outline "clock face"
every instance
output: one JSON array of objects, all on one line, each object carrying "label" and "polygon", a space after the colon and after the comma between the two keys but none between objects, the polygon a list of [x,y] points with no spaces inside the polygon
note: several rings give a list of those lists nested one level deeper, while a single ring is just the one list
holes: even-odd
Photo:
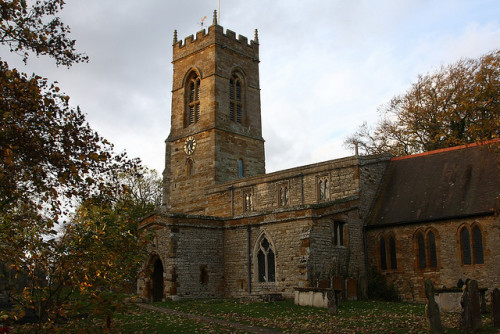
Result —
[{"label": "clock face", "polygon": [[187,155],[191,155],[195,151],[196,145],[197,144],[195,138],[191,136],[187,138],[184,145],[184,150]]}]

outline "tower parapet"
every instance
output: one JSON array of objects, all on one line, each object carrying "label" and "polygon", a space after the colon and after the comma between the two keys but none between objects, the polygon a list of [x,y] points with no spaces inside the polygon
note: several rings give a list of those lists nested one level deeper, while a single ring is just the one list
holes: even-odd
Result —
[{"label": "tower parapet", "polygon": [[230,48],[234,51],[243,55],[251,58],[257,62],[259,59],[259,44],[257,34],[254,40],[248,41],[248,38],[239,34],[237,38],[235,32],[227,29],[225,33],[223,27],[217,24],[213,24],[208,27],[208,31],[205,29],[198,31],[195,36],[191,35],[185,38],[184,41],[177,39],[177,31],[174,32],[173,55],[173,60],[174,62],[191,54],[213,45],[219,46],[225,48]]}]

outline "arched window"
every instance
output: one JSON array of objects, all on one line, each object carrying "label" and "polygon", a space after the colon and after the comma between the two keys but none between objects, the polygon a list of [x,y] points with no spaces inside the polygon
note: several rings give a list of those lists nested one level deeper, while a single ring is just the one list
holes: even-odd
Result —
[{"label": "arched window", "polygon": [[246,212],[252,211],[253,205],[252,195],[251,191],[245,191],[243,195],[243,211]]},{"label": "arched window", "polygon": [[329,195],[329,186],[328,177],[324,176],[323,176],[319,178],[318,179],[318,184],[317,182],[318,190],[318,196],[319,200],[324,200],[328,199]]},{"label": "arched window", "polygon": [[341,221],[335,221],[333,226],[334,230],[333,241],[334,246],[343,246],[344,244],[344,231],[345,223]]},{"label": "arched window", "polygon": [[275,253],[270,243],[264,235],[260,241],[258,247],[257,256],[258,278],[259,282],[275,282]]},{"label": "arched window", "polygon": [[200,100],[201,82],[200,78],[196,72],[193,72],[189,77],[186,83],[186,105],[185,126],[193,124],[199,121],[200,117]]},{"label": "arched window", "polygon": [[289,203],[289,193],[288,186],[284,184],[283,184],[279,186],[279,198],[278,198],[280,207],[281,206],[287,206]]},{"label": "arched window", "polygon": [[186,175],[189,176],[190,176],[194,175],[194,164],[193,160],[189,158],[186,163]]},{"label": "arched window", "polygon": [[436,244],[436,239],[434,233],[430,230],[427,235],[428,246],[429,260],[429,265],[432,269],[437,267],[437,263]]},{"label": "arched window", "polygon": [[423,233],[418,233],[417,238],[418,256],[419,264],[419,268],[423,269],[424,268],[426,267],[426,259],[425,242],[424,238],[422,234]]},{"label": "arched window", "polygon": [[473,238],[473,255],[474,263],[477,264],[483,264],[484,262],[483,243],[481,230],[478,225],[474,226],[472,230]]},{"label": "arched window", "polygon": [[396,244],[395,239],[392,235],[389,239],[389,248],[391,265],[391,269],[397,269],[397,263],[396,248]]},{"label": "arched window", "polygon": [[230,103],[229,109],[230,115],[230,119],[233,121],[241,124],[243,117],[243,86],[241,78],[237,74],[233,74],[230,79],[229,95]]},{"label": "arched window", "polygon": [[460,232],[460,240],[462,256],[462,264],[467,265],[473,264],[472,263],[471,252],[470,235],[469,230],[465,227],[463,227]]},{"label": "arched window", "polygon": [[379,246],[380,244],[380,263],[382,271],[387,269],[387,265],[386,248],[385,240],[382,236],[380,239]]},{"label": "arched window", "polygon": [[438,265],[437,250],[436,236],[435,232],[429,229],[425,234],[419,231],[415,236],[416,242],[416,247],[418,262],[418,268],[423,269],[428,268],[432,270],[436,270]]},{"label": "arched window", "polygon": [[239,178],[243,178],[244,176],[244,164],[242,159],[238,159],[238,176]]}]

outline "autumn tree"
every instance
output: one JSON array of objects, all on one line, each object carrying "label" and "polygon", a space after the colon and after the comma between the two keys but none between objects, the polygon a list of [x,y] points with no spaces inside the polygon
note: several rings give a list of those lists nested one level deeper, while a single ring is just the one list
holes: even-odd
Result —
[{"label": "autumn tree", "polygon": [[62,22],[60,18],[55,16],[63,7],[65,3],[63,0],[0,0],[0,43],[9,47],[11,51],[15,52],[22,55],[24,61],[26,62],[31,52],[37,55],[46,55],[55,59],[58,65],[70,66],[76,62],[87,61],[87,56],[83,54],[76,52],[75,45],[75,40],[69,38],[70,28]]},{"label": "autumn tree", "polygon": [[[0,60],[0,264],[8,265],[8,269],[27,277],[28,284],[20,290],[12,290],[10,296],[27,310],[31,309],[41,322],[52,323],[69,312],[78,313],[78,304],[74,299],[68,303],[77,291],[79,295],[91,289],[106,291],[116,282],[125,280],[120,270],[125,266],[133,270],[134,257],[126,258],[131,253],[122,251],[124,246],[133,251],[140,247],[133,226],[141,212],[131,202],[127,185],[122,176],[128,174],[143,175],[139,161],[129,159],[124,153],[116,155],[111,144],[92,130],[80,109],[71,107],[67,96],[53,83],[37,75],[28,76]],[[55,15],[65,5],[63,0],[28,1],[0,1],[0,43],[21,55],[26,63],[30,54],[45,55],[55,59],[57,65],[71,66],[75,62],[86,61],[86,56],[75,51],[75,41],[69,38],[69,29]],[[109,304],[96,303],[97,307],[110,311]],[[105,275],[102,285],[88,279],[93,276],[97,281]],[[63,220],[71,218],[62,230]]]},{"label": "autumn tree", "polygon": [[371,128],[365,123],[351,136],[344,142],[349,146],[358,145],[361,150],[368,154],[390,152],[396,156],[405,155],[465,144],[488,140],[500,137],[500,51],[495,50],[477,59],[464,59],[430,74],[419,76],[417,80],[406,93],[395,97],[387,104],[379,108],[381,118],[376,128]]}]

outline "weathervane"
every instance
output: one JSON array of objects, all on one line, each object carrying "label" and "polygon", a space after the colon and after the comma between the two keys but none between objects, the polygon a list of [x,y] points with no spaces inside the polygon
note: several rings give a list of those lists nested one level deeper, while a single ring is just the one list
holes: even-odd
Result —
[{"label": "weathervane", "polygon": [[199,24],[201,28],[204,28],[204,22],[207,18],[207,16],[204,16],[201,20],[200,24]]}]

